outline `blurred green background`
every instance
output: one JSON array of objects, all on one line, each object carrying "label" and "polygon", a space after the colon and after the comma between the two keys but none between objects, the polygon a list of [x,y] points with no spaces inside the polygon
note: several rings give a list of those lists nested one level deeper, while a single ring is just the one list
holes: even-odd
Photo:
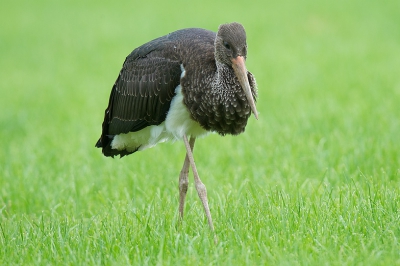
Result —
[{"label": "blurred green background", "polygon": [[[290,193],[308,195],[322,184],[327,187],[340,187],[354,182],[362,187],[367,183],[391,188],[398,208],[398,191],[400,187],[400,29],[400,4],[399,0],[377,1],[313,1],[73,1],[17,1],[4,2],[0,11],[0,178],[0,220],[21,219],[26,215],[39,215],[44,212],[65,213],[71,217],[88,217],[102,212],[104,206],[133,202],[133,206],[144,209],[148,202],[166,199],[172,212],[177,210],[178,176],[185,155],[183,143],[163,144],[120,160],[105,158],[94,145],[101,133],[101,126],[110,91],[125,58],[133,49],[150,40],[181,28],[198,27],[216,31],[220,24],[235,21],[242,23],[246,29],[248,38],[247,68],[256,76],[259,92],[257,107],[260,113],[260,121],[250,118],[245,134],[236,137],[212,135],[197,141],[195,155],[200,174],[208,189],[211,203],[215,208],[221,197],[230,193],[240,199],[241,188],[255,185],[263,198],[274,187]],[[196,193],[191,191],[187,204],[196,204],[200,212],[186,217],[197,221],[201,213]],[[217,226],[219,215],[215,214]]]}]

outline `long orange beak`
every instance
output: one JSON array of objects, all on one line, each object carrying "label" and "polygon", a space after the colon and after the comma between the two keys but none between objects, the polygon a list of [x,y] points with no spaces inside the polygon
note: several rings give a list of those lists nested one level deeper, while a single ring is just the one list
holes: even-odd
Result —
[{"label": "long orange beak", "polygon": [[247,74],[247,70],[245,64],[245,60],[243,56],[238,56],[235,58],[231,59],[234,72],[238,79],[245,94],[251,109],[256,119],[258,120],[258,114],[254,100],[249,83]]}]

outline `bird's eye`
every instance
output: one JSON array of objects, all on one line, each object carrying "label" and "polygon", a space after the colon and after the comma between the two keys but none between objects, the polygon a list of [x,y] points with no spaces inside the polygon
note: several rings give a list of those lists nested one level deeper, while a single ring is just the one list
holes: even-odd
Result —
[{"label": "bird's eye", "polygon": [[230,43],[228,43],[225,41],[224,40],[223,45],[224,45],[226,49],[230,50],[231,48],[232,47],[228,44]]}]

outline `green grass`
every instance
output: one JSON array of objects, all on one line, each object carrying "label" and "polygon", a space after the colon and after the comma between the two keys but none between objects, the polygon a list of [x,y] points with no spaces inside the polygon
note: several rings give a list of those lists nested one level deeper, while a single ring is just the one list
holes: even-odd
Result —
[{"label": "green grass", "polygon": [[[254,1],[200,1],[193,3],[182,1],[135,2],[129,1],[7,1],[0,10],[0,107],[0,265],[308,265],[400,265],[400,60],[399,1]],[[100,134],[103,115],[111,88],[125,57],[136,47],[151,39],[183,27],[200,27],[216,30],[219,24],[231,21],[242,22],[247,30],[249,50],[247,65],[258,81],[260,121],[250,118],[245,134],[236,137],[211,135],[196,142],[195,156],[199,173],[207,187],[210,205],[219,242],[215,245],[191,178],[183,224],[178,224],[178,176],[185,154],[183,143],[164,144],[122,159],[106,159],[94,145]]]}]

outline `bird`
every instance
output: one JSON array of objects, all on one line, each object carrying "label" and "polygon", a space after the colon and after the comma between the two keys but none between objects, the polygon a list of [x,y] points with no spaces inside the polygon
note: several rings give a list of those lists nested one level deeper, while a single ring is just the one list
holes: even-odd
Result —
[{"label": "bird", "polygon": [[193,156],[195,140],[210,133],[217,133],[222,136],[229,135],[237,135],[243,132],[252,113],[258,121],[256,102],[258,91],[255,77],[246,69],[247,49],[246,32],[242,24],[235,22],[220,25],[217,32],[199,28],[187,28],[178,30],[148,42],[133,50],[126,58],[111,91],[108,106],[105,110],[101,136],[95,146],[102,149],[102,153],[108,157],[120,156],[120,158],[154,146],[159,143],[167,141],[184,141],[186,155],[179,176],[179,217],[183,220],[185,200],[189,183],[189,166],[192,170],[195,187],[204,209],[210,229],[215,231],[208,203],[206,187],[200,179]]}]

